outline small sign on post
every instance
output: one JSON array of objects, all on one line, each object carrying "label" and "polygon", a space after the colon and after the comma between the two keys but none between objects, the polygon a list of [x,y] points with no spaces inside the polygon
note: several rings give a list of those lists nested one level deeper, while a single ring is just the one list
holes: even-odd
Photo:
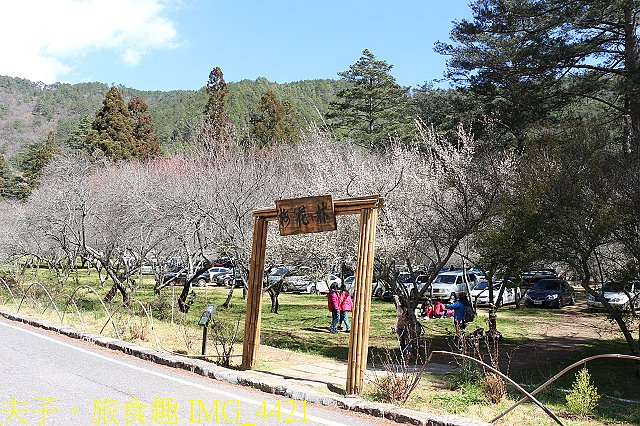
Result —
[{"label": "small sign on post", "polygon": [[295,199],[279,200],[276,201],[276,207],[278,215],[279,230],[281,236],[330,231],[335,231],[337,228],[336,218],[332,196],[305,197]]},{"label": "small sign on post", "polygon": [[213,304],[209,304],[206,308],[201,317],[197,325],[203,326],[202,352],[203,357],[206,353],[206,344],[208,336],[208,325],[212,317],[216,310],[217,306]]}]

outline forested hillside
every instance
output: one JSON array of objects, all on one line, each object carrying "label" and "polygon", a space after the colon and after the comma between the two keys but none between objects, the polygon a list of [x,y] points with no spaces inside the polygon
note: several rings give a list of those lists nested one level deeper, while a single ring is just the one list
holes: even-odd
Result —
[{"label": "forested hillside", "polygon": [[[9,160],[30,144],[46,140],[48,132],[53,131],[58,143],[65,145],[84,117],[93,118],[110,86],[102,83],[87,83],[73,84],[59,83],[48,85],[23,79],[0,76],[0,153]],[[290,101],[300,116],[306,121],[319,122],[327,110],[329,102],[335,99],[335,94],[345,83],[337,80],[310,80],[281,84],[270,82],[263,77],[254,81],[246,80],[229,84],[229,115],[239,132],[243,132],[253,111],[256,107],[261,96],[269,89],[273,91],[281,98]],[[180,90],[164,92],[160,91],[144,91],[119,86],[125,100],[137,96],[147,102],[161,145],[170,151],[182,141],[188,140],[194,130],[193,124],[202,116],[207,99],[205,90],[190,91]]]}]

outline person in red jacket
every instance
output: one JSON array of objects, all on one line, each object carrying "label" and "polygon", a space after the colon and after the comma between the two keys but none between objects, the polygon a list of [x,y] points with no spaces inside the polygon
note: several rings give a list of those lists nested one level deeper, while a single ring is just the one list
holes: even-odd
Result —
[{"label": "person in red jacket", "polygon": [[340,309],[340,319],[339,323],[338,330],[342,330],[342,324],[344,323],[346,327],[346,331],[349,332],[350,330],[349,314],[352,310],[353,304],[352,298],[349,292],[344,284],[343,284],[341,288],[339,297]]},{"label": "person in red jacket", "polygon": [[340,320],[340,303],[339,296],[337,292],[337,288],[335,284],[331,284],[328,295],[327,294],[328,302],[328,310],[332,312],[332,322],[328,330],[332,333],[337,333],[336,327]]},{"label": "person in red jacket", "polygon": [[442,318],[445,314],[446,316],[446,309],[443,303],[438,300],[437,300],[434,305],[433,312],[433,318]]}]

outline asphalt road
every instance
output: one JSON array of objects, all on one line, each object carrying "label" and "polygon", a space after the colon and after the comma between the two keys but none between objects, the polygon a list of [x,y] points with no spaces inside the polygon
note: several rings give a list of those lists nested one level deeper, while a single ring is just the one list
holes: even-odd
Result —
[{"label": "asphalt road", "polygon": [[284,399],[248,388],[220,382],[187,372],[158,365],[70,338],[6,320],[0,318],[0,425],[44,424],[49,425],[132,424],[223,424],[268,425],[302,423],[308,425],[354,425],[395,424],[388,421],[333,408]]}]

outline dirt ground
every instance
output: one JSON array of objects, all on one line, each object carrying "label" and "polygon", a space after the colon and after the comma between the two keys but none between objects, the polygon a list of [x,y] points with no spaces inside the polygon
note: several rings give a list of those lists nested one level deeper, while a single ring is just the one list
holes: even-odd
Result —
[{"label": "dirt ground", "polygon": [[521,316],[521,320],[527,323],[527,335],[526,342],[515,347],[511,355],[511,367],[517,369],[527,366],[555,364],[563,368],[576,358],[575,353],[581,347],[591,346],[594,341],[605,340],[621,339],[622,335],[616,323],[607,319],[607,315],[603,313],[590,313],[587,308],[584,299],[580,298],[575,306],[566,306],[559,310],[554,311],[556,321],[552,322],[547,318],[532,316]]}]

